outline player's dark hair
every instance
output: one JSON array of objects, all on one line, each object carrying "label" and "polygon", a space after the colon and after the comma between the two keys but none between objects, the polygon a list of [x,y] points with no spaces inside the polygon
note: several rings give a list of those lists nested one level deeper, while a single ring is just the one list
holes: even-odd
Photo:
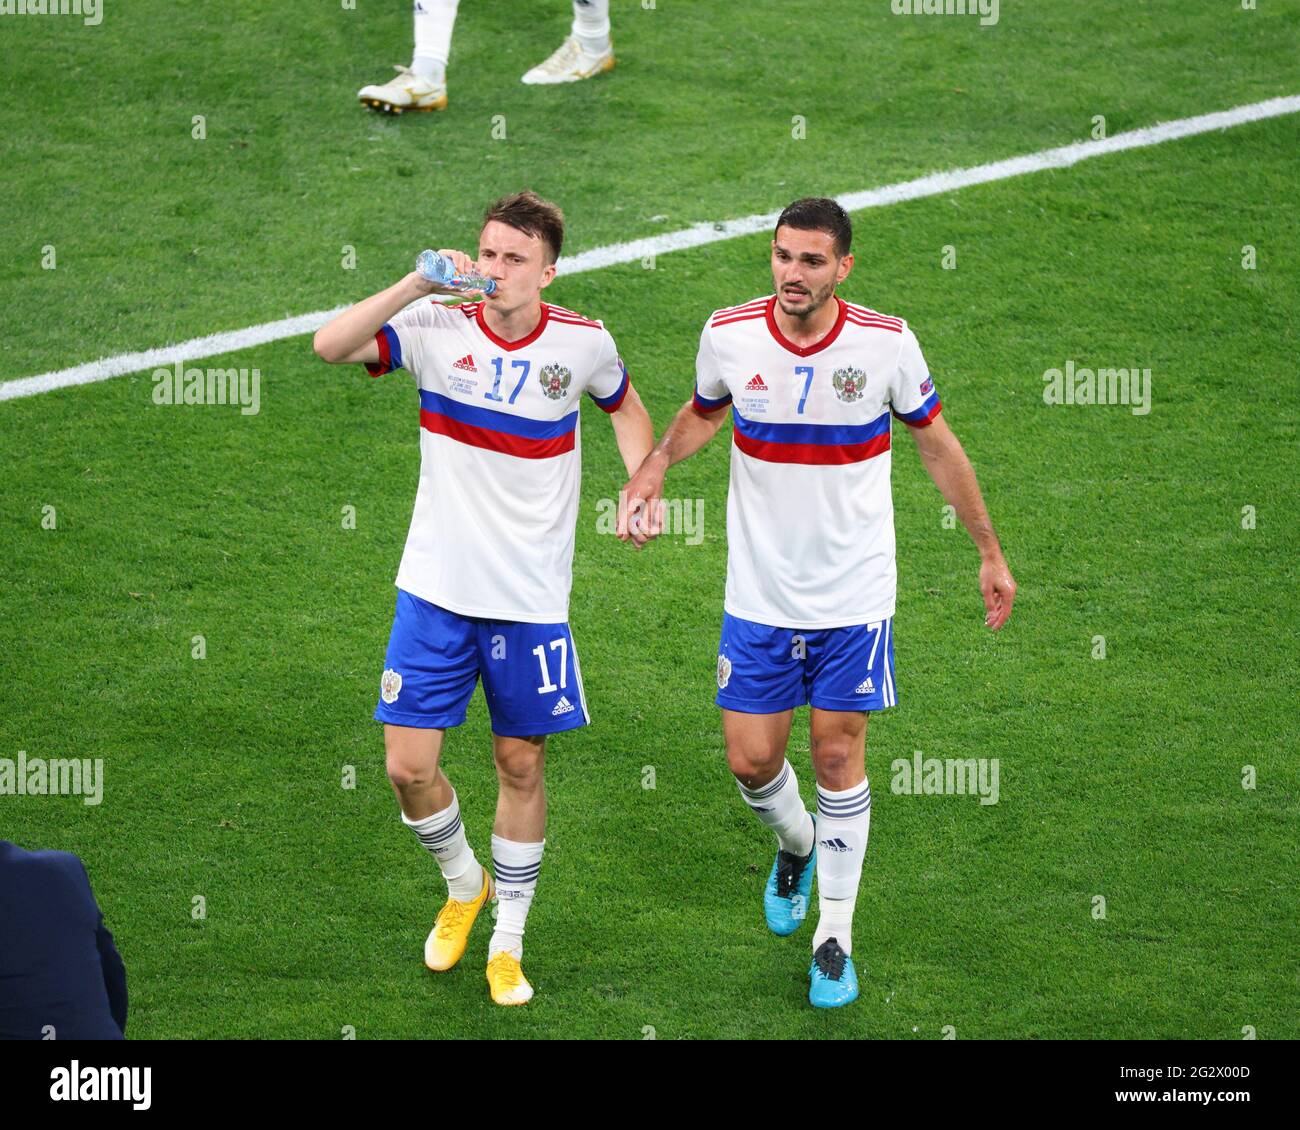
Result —
[{"label": "player's dark hair", "polygon": [[564,234],[564,217],[560,207],[544,199],[531,190],[526,189],[520,192],[500,198],[489,206],[484,215],[483,225],[495,221],[505,224],[542,241],[549,254],[549,262],[554,263],[560,255]]},{"label": "player's dark hair", "polygon": [[835,200],[828,198],[802,198],[788,205],[780,215],[776,227],[787,226],[800,230],[825,231],[833,237],[833,248],[838,258],[843,258],[850,251],[852,238],[852,224],[849,215]]}]

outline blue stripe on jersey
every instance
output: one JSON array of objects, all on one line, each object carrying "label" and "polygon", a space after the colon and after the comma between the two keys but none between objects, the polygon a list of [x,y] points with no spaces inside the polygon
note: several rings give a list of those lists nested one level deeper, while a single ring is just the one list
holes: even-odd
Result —
[{"label": "blue stripe on jersey", "polygon": [[577,409],[558,420],[541,420],[469,405],[421,388],[420,393],[421,406],[423,410],[445,416],[465,424],[520,437],[536,439],[552,439],[572,433],[577,425],[578,413]]},{"label": "blue stripe on jersey", "polygon": [[890,415],[887,411],[869,423],[857,425],[798,423],[771,423],[753,420],[743,416],[738,411],[733,413],[736,428],[749,438],[765,442],[822,445],[845,445],[860,444],[887,433],[890,427]]},{"label": "blue stripe on jersey", "polygon": [[627,372],[620,362],[620,368],[622,372],[622,380],[614,393],[606,397],[599,396],[589,390],[589,394],[598,406],[607,408],[618,404],[625,394],[629,383],[629,377]]},{"label": "blue stripe on jersey", "polygon": [[386,323],[380,328],[388,343],[390,359],[389,364],[390,370],[404,368],[399,337],[391,325]]},{"label": "blue stripe on jersey", "polygon": [[918,409],[910,412],[904,412],[895,413],[906,422],[914,422],[927,419],[932,414],[934,409],[939,402],[937,392],[932,392]]},{"label": "blue stripe on jersey", "polygon": [[694,401],[696,405],[706,411],[713,411],[731,402],[732,398],[730,394],[724,395],[722,398],[712,399],[705,397],[699,392],[697,387],[694,393]]}]

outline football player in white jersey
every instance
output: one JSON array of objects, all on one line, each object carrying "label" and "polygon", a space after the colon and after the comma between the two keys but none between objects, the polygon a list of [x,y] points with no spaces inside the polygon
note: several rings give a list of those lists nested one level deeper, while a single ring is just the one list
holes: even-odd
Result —
[{"label": "football player in white jersey", "polygon": [[[359,101],[373,110],[392,114],[438,111],[448,106],[446,72],[459,0],[414,0],[414,56],[410,67],[396,66],[397,76],[383,83],[367,85],[358,92]],[[616,65],[610,35],[609,0],[573,0],[573,20],[570,34],[553,54],[523,75],[521,81],[532,86],[577,82],[611,70]]]},{"label": "football player in white jersey", "polygon": [[[526,191],[495,202],[486,212],[476,262],[460,251],[447,251],[461,271],[477,271],[495,282],[497,290],[480,301],[446,305],[428,296],[441,290],[414,273],[338,315],[315,335],[314,350],[329,363],[363,363],[374,376],[405,367],[416,379],[420,405],[421,474],[412,520],[396,582],[397,604],[375,717],[384,723],[388,775],[396,791],[403,820],[437,860],[449,893],[425,944],[425,965],[436,971],[450,969],[463,955],[475,916],[495,895],[500,905],[486,968],[492,996],[499,1005],[524,1004],[533,993],[521,967],[523,933],[542,859],[546,806],[542,772],[546,736],[589,723],[577,652],[567,621],[580,476],[579,401],[585,392],[611,417],[618,447],[630,475],[653,445],[653,429],[609,333],[601,323],[541,300],[541,291],[553,280],[563,237],[563,218],[558,207]],[[446,730],[464,722],[468,700],[481,677],[491,719],[494,757],[500,785],[491,845],[494,877],[480,865],[466,837],[455,791],[439,765]]]},{"label": "football player in white jersey", "polygon": [[[904,321],[840,299],[835,291],[852,269],[850,218],[834,200],[810,197],[790,204],[777,222],[771,253],[774,294],[713,313],[700,336],[695,393],[625,488],[629,512],[647,507],[645,524],[620,533],[639,545],[661,532],[663,483],[667,468],[694,453],[715,435],[732,407],[733,431],[728,509],[728,570],[717,679],[727,756],[745,802],[777,836],[777,852],[763,901],[770,930],[786,936],[802,926],[815,872],[819,889],[819,918],[812,941],[809,998],[818,1008],[845,1005],[859,994],[850,934],[870,823],[870,792],[865,769],[867,713],[894,705],[895,546],[890,478],[891,410],[913,436],[927,470],[981,552],[979,583],[990,629],[999,629],[1010,615],[1015,587],[964,450],[941,416],[939,398],[915,337]],[[817,813],[806,812],[786,752],[794,708],[810,704],[811,756],[817,784]]]}]

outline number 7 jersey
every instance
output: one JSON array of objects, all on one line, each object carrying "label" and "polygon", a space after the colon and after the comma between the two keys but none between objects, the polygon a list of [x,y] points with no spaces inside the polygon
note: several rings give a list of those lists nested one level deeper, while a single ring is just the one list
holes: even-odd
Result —
[{"label": "number 7 jersey", "polygon": [[732,616],[770,626],[817,629],[872,623],[894,616],[896,591],[895,541],[890,474],[891,411],[911,427],[928,426],[940,411],[940,402],[914,334],[903,321],[836,298],[838,316],[829,334],[806,349],[786,340],[775,319],[775,296],[714,312],[701,333],[694,404],[703,413],[732,405],[733,434],[728,505],[728,568],[724,609]]},{"label": "number 7 jersey", "polygon": [[567,622],[580,482],[579,401],[585,391],[608,413],[619,409],[630,384],[612,337],[600,323],[545,302],[533,333],[509,343],[488,328],[481,301],[450,306],[432,300],[405,308],[375,335],[381,361],[366,368],[376,376],[404,366],[416,377],[420,401],[420,480],[409,532],[396,581],[397,587],[442,608],[471,618],[538,623]]}]

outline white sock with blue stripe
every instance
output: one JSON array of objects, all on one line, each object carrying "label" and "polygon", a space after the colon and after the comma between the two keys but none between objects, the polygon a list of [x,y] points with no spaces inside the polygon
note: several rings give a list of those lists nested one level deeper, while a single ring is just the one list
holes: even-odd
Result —
[{"label": "white sock with blue stripe", "polygon": [[758,818],[776,834],[781,849],[802,857],[812,850],[813,834],[812,820],[801,799],[797,778],[787,759],[775,778],[765,785],[749,788],[737,778],[737,784],[743,798]]},{"label": "white sock with blue stripe", "polygon": [[470,901],[480,894],[483,884],[482,869],[467,841],[460,814],[458,799],[453,789],[452,802],[448,807],[425,818],[413,821],[401,812],[402,821],[413,830],[422,843],[435,858],[447,883],[450,897],[462,901]]},{"label": "white sock with blue stripe", "polygon": [[533,843],[511,841],[493,834],[492,841],[493,868],[497,887],[498,908],[495,928],[489,943],[489,959],[503,949],[522,961],[525,925],[537,883],[545,840]]},{"label": "white sock with blue stripe", "polygon": [[826,939],[834,937],[846,955],[852,952],[852,923],[869,834],[871,800],[869,782],[865,780],[841,792],[817,787],[818,813],[816,829],[818,846],[817,867],[819,918],[813,941],[814,952]]}]

